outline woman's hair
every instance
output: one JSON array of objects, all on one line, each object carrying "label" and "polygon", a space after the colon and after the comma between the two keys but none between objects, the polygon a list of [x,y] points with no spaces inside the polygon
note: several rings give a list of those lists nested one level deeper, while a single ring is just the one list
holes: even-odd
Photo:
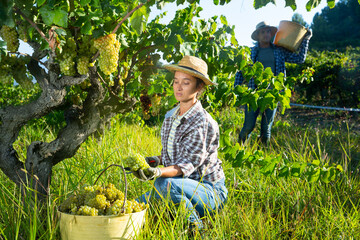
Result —
[{"label": "woman's hair", "polygon": [[198,100],[201,96],[206,90],[206,85],[204,81],[202,79],[195,77],[196,81],[196,88],[199,88],[201,84],[202,86],[199,92],[197,93],[196,97]]}]

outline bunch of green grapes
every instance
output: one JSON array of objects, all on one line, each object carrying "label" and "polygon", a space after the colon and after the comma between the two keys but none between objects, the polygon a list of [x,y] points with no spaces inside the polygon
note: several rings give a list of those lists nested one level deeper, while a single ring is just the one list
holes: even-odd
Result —
[{"label": "bunch of green grapes", "polygon": [[79,206],[81,207],[77,210],[76,215],[93,216],[98,216],[98,212],[100,212],[96,208],[84,205],[85,206]]},{"label": "bunch of green grapes", "polygon": [[113,184],[112,185],[111,183],[107,185],[104,190],[104,193],[107,199],[111,202],[113,202],[119,199],[123,200],[124,198],[124,193],[116,188]]},{"label": "bunch of green grapes", "polygon": [[11,66],[12,71],[12,75],[16,82],[21,86],[26,89],[30,89],[33,88],[33,83],[31,78],[26,74],[27,72],[26,64],[27,64],[29,59],[27,57],[23,57],[9,56],[8,60]]},{"label": "bunch of green grapes", "polygon": [[31,78],[27,75],[27,70],[26,65],[28,62],[28,58],[26,57],[18,57],[12,54],[12,55],[1,56],[0,67],[0,81],[5,84],[9,84],[10,83],[15,79],[17,83],[26,89],[30,89],[34,86],[33,85]]},{"label": "bunch of green grapes", "polygon": [[58,54],[58,60],[60,64],[60,71],[65,75],[70,76],[74,76],[76,73],[75,67],[75,63],[74,59],[77,55],[76,50],[77,47],[74,38],[68,38],[65,44],[62,49],[61,53]]},{"label": "bunch of green grapes", "polygon": [[154,94],[151,98],[151,100],[152,112],[151,112],[153,116],[155,116],[159,114],[161,107],[161,96],[157,94]]},{"label": "bunch of green grapes", "polygon": [[[129,214],[130,213],[143,211],[148,206],[144,203],[140,203],[134,200],[130,200],[125,202],[125,214]],[[106,215],[117,215],[121,214],[122,209],[123,205],[123,200],[116,200],[113,205],[109,208],[108,207]]]},{"label": "bunch of green grapes", "polygon": [[132,171],[136,171],[140,169],[146,169],[150,167],[143,156],[137,153],[133,155],[127,157],[122,160],[124,166],[131,169]]},{"label": "bunch of green grapes", "polygon": [[3,25],[0,31],[0,35],[7,45],[7,50],[10,52],[15,52],[18,50],[19,44],[18,34],[15,28],[10,28],[9,26],[5,25]]},{"label": "bunch of green grapes", "polygon": [[94,46],[98,51],[99,49],[100,55],[98,61],[100,69],[105,75],[109,75],[117,70],[118,62],[119,58],[120,42],[116,39],[116,35],[114,34],[110,34],[105,36],[104,36],[97,39],[93,41]]},{"label": "bunch of green grapes", "polygon": [[11,84],[13,80],[11,66],[7,63],[9,62],[4,61],[4,58],[1,58],[0,65],[0,82],[7,85],[7,84]]},{"label": "bunch of green grapes", "polygon": [[66,199],[60,204],[59,209],[61,212],[68,213],[75,215],[95,216],[102,215],[116,215],[125,214],[142,211],[149,206],[142,203],[138,203],[134,200],[127,200],[125,206],[125,212],[122,211],[124,200],[124,193],[119,190],[112,184],[109,184],[104,187],[99,185],[95,185],[91,186],[87,185],[82,186],[78,191],[76,191]]},{"label": "bunch of green grapes", "polygon": [[79,74],[84,75],[88,73],[89,69],[88,69],[90,58],[86,56],[80,56],[77,60],[77,69]]},{"label": "bunch of green grapes", "polygon": [[91,66],[90,61],[91,58],[96,52],[97,51],[93,45],[89,36],[82,36],[82,38],[78,39],[78,47],[77,70],[79,74],[83,75],[87,74],[89,70],[88,67]]},{"label": "bunch of green grapes", "polygon": [[23,22],[18,25],[17,26],[17,32],[19,36],[19,40],[20,39],[25,42],[28,42],[27,29],[27,28]]}]

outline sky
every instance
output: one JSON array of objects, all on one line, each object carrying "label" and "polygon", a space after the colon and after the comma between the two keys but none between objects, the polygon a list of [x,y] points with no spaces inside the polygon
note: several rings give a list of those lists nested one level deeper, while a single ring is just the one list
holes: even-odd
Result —
[{"label": "sky", "polygon": [[[233,0],[229,3],[223,6],[219,5],[217,6],[213,4],[213,0],[200,0],[200,6],[204,9],[200,14],[200,18],[207,19],[215,15],[224,15],[227,19],[229,25],[235,25],[235,35],[240,45],[253,46],[253,41],[250,36],[259,22],[264,21],[269,24],[278,27],[280,20],[291,20],[294,13],[298,13],[302,15],[303,19],[310,25],[312,22],[313,18],[316,13],[321,13],[321,10],[327,6],[326,0],[321,0],[320,4],[309,12],[306,9],[307,0],[296,0],[297,8],[294,12],[290,7],[285,7],[285,0],[275,0],[276,5],[270,3],[259,9],[255,10],[253,6],[253,0]],[[166,5],[161,11],[154,9],[150,15],[150,19],[161,12],[168,11],[163,23],[171,20],[174,16],[177,8],[184,8],[185,5],[178,6],[174,3]]]},{"label": "sky", "polygon": [[[321,0],[320,5],[308,12],[307,12],[305,7],[307,0],[296,0],[297,8],[294,12],[290,7],[285,7],[285,0],[276,0],[276,5],[270,3],[259,9],[255,10],[253,6],[253,0],[233,0],[229,3],[223,6],[219,5],[217,6],[213,4],[213,0],[201,0],[200,5],[204,10],[200,13],[200,17],[206,19],[216,15],[224,15],[227,19],[229,25],[235,25],[235,35],[240,45],[251,46],[253,45],[253,41],[251,38],[251,33],[255,30],[256,26],[259,22],[264,21],[273,26],[278,26],[281,20],[291,20],[294,13],[299,13],[308,24],[312,23],[313,16],[327,6],[326,4],[326,0]],[[151,13],[149,19],[153,19],[157,15],[162,12],[167,12],[166,17],[161,21],[164,23],[168,22],[174,18],[177,9],[187,7],[184,5],[177,6],[174,2],[173,4],[167,4],[161,11],[153,8]],[[19,52],[31,54],[31,49],[25,44],[21,43],[19,48]]]}]

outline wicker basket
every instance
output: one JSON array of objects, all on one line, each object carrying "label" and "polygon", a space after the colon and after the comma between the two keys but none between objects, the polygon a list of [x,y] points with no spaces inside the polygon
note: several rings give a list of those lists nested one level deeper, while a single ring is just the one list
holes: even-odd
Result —
[{"label": "wicker basket", "polygon": [[[108,240],[133,239],[140,230],[145,222],[146,208],[142,211],[120,216],[85,216],[68,214],[58,211],[58,214],[60,218],[60,232],[62,240]],[[94,184],[95,184],[101,175],[111,166],[117,166],[122,168],[124,174],[125,184],[125,200],[127,195],[127,184],[125,170],[120,165],[112,164],[102,171]]]},{"label": "wicker basket", "polygon": [[284,21],[280,21],[279,27],[274,39],[274,44],[285,48],[293,52],[295,52],[299,47],[307,31],[305,27],[298,23],[290,21],[282,20]]}]

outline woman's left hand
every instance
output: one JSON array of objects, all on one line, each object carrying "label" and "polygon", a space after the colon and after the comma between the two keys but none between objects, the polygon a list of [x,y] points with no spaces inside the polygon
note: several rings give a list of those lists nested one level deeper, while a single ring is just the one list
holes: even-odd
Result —
[{"label": "woman's left hand", "polygon": [[143,169],[145,170],[140,169],[136,171],[132,171],[133,175],[142,181],[146,181],[151,180],[155,178],[160,177],[162,173],[160,168],[156,167],[156,168],[149,167],[151,168]]}]

